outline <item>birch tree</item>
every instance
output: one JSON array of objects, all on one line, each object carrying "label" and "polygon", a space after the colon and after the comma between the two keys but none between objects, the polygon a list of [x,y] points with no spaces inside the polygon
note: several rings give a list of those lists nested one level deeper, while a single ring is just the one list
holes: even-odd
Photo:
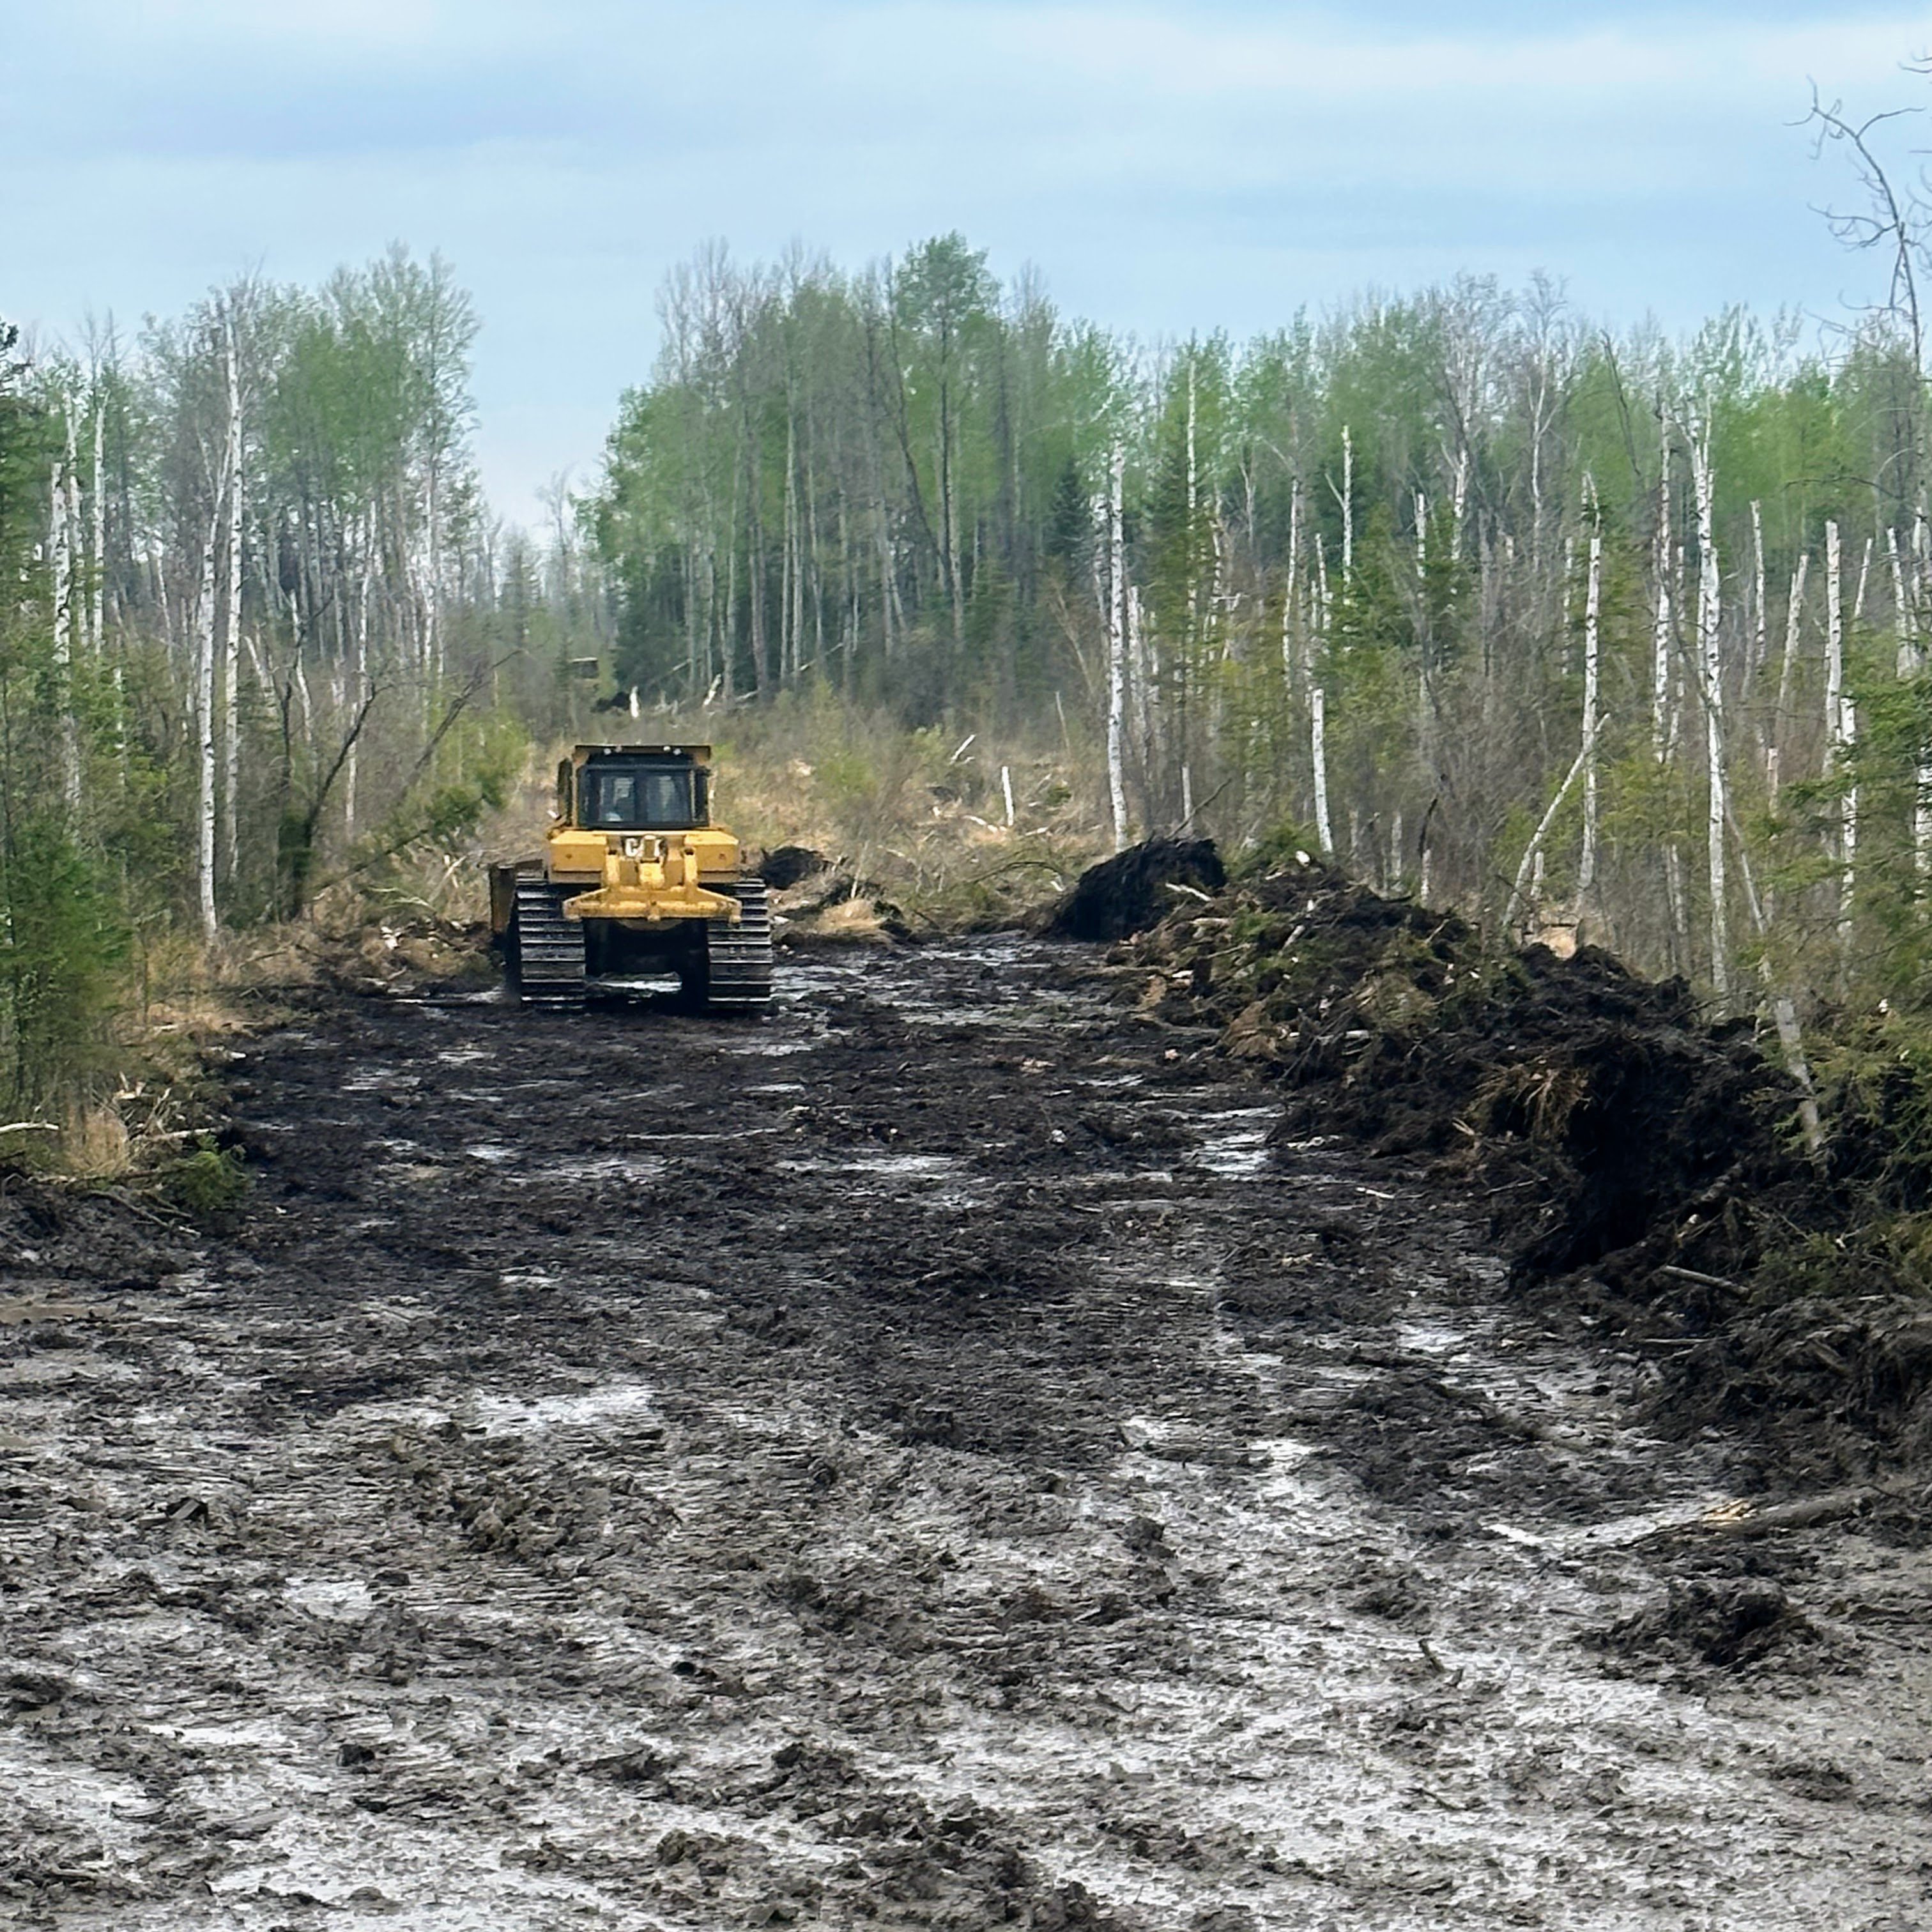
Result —
[{"label": "birch tree", "polygon": [[1124,446],[1117,440],[1110,457],[1105,521],[1106,556],[1105,604],[1108,666],[1106,754],[1114,849],[1117,854],[1125,850],[1130,838],[1124,778],[1124,746],[1126,667],[1125,555],[1122,512],[1125,458]]},{"label": "birch tree", "polygon": [[1696,616],[1707,754],[1707,840],[1712,983],[1721,1004],[1730,994],[1729,945],[1726,899],[1726,828],[1729,812],[1724,760],[1720,586],[1715,526],[1715,487],[1712,463],[1709,422],[1707,418],[1701,435],[1690,438],[1699,543],[1699,579]]}]

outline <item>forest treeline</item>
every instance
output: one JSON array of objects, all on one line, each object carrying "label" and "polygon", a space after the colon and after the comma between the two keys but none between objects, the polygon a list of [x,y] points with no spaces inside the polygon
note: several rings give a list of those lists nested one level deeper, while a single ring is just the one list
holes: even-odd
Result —
[{"label": "forest treeline", "polygon": [[1924,382],[1916,316],[1892,304],[1808,347],[1796,320],[1725,313],[1687,340],[1597,327],[1546,280],[1514,292],[1484,278],[1356,304],[1242,344],[1219,335],[1149,348],[1061,315],[1031,278],[1004,288],[956,234],[857,274],[800,253],[762,267],[707,249],[669,280],[653,377],[625,399],[592,514],[619,604],[619,674],[650,696],[718,702],[822,686],[919,722],[990,716],[1105,744],[1116,838],[1196,823],[1240,844],[1283,828],[1377,884],[1522,926],[1574,925],[1654,970],[1686,972],[1728,1000],[1893,969],[1910,953],[1932,854],[1932,689],[1923,669],[1932,552],[1925,512]]},{"label": "forest treeline", "polygon": [[15,589],[0,613],[0,1081],[8,1112],[39,1120],[116,1070],[110,1022],[142,994],[175,943],[299,914],[332,880],[394,884],[398,862],[453,850],[522,771],[528,739],[557,728],[572,655],[595,651],[603,600],[566,518],[546,546],[498,526],[480,499],[471,447],[470,352],[478,320],[446,264],[398,250],[310,290],[243,279],[129,339],[103,326],[78,349],[36,354],[14,326],[0,327],[0,568]]},{"label": "forest treeline", "polygon": [[1273,333],[1147,344],[1063,314],[1033,275],[1003,284],[958,234],[856,269],[798,250],[763,266],[706,247],[665,284],[656,364],[620,406],[602,476],[536,538],[499,523],[477,483],[470,370],[478,318],[446,263],[395,250],[309,289],[242,278],[178,316],[50,350],[7,332],[0,391],[0,1076],[8,1115],[44,1119],[114,1068],[110,1033],[167,950],[302,914],[322,891],[420,892],[426,864],[457,872],[533,754],[604,705],[729,743],[849,718],[938,748],[979,731],[1050,754],[1072,783],[1098,843],[1194,826],[1239,849],[1304,845],[1380,887],[1483,915],[1495,931],[1576,932],[1796,1030],[1808,1003],[1922,1004],[1932,879],[1932,576],[1918,208],[1855,230],[1894,267],[1890,298],[1826,334],[1732,310],[1688,336],[1600,328],[1546,280],[1514,291],[1483,278],[1290,316]]}]

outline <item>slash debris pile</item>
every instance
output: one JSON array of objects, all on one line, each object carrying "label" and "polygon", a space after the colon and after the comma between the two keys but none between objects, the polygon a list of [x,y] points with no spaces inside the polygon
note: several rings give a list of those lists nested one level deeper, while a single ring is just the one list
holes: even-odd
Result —
[{"label": "slash debris pile", "polygon": [[1761,1051],[1750,1021],[1709,1024],[1683,981],[1646,982],[1596,948],[1564,958],[1540,946],[1499,956],[1459,916],[1382,896],[1298,854],[1295,862],[1240,880],[1117,947],[1111,962],[1145,1015],[1172,1024],[1217,1028],[1226,1050],[1289,1083],[1288,1136],[1346,1132],[1390,1156],[1416,1156],[1484,1190],[1520,1289],[1573,1318],[1639,1336],[1664,1358],[1659,1415],[1688,1427],[1718,1421],[1761,1426],[1780,1462],[1856,1468],[1883,1454],[1932,1460],[1932,1310],[1892,1284],[1789,1267],[1792,1252],[1826,1250],[1862,1211],[1856,1178],[1812,1166],[1795,1136],[1792,1083]]},{"label": "slash debris pile", "polygon": [[1116,941],[1154,926],[1174,911],[1177,897],[1196,905],[1227,884],[1226,870],[1212,840],[1155,838],[1130,848],[1083,872],[1073,888],[1050,912],[1042,928],[1047,937],[1102,942]]}]

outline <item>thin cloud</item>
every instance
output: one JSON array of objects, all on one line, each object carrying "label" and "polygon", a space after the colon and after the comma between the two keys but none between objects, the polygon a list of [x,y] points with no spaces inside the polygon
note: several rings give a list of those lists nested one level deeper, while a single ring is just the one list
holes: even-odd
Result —
[{"label": "thin cloud", "polygon": [[1031,260],[1066,307],[1140,333],[1267,328],[1370,282],[1399,287],[1466,269],[1519,278],[1539,266],[1570,276],[1580,303],[1618,322],[1654,308],[1675,326],[1732,299],[1830,309],[1868,265],[1847,261],[1808,207],[1840,188],[1796,130],[1814,75],[1827,92],[1883,106],[1932,94],[1899,68],[1928,38],[1922,14],[1792,0],[1562,8],[1509,0],[1445,12],[1423,0],[1287,9],[1268,0],[1112,6],[939,0],[679,6],[644,0],[75,0],[26,16],[0,64],[0,159],[10,181],[0,308],[71,333],[85,313],[170,311],[244,266],[305,281],[401,238],[452,257],[485,318],[477,367],[488,482],[525,515],[530,488],[560,468],[588,473],[619,390],[647,373],[655,345],[654,289],[668,268],[715,234],[758,256],[800,238],[855,265],[931,232],[961,227],[1009,274]]}]

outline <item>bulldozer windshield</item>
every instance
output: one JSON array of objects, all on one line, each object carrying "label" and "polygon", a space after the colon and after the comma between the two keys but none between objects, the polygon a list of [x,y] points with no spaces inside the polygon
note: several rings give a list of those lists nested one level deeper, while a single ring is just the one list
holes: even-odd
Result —
[{"label": "bulldozer windshield", "polygon": [[689,766],[592,765],[585,766],[580,780],[580,823],[586,828],[600,830],[688,830],[704,824],[700,776]]}]

